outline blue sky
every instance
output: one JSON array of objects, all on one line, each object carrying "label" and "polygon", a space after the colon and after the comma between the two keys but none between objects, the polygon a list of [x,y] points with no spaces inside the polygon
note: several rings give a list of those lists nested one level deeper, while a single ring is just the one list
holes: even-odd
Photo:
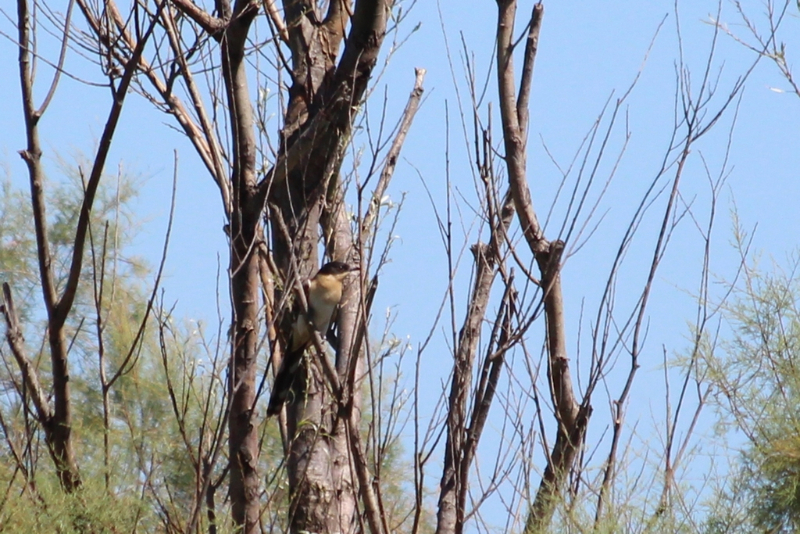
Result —
[{"label": "blue sky", "polygon": [[[623,108],[631,137],[617,173],[597,211],[599,227],[589,242],[569,260],[562,275],[570,327],[569,351],[577,350],[581,306],[592,311],[602,288],[607,268],[639,195],[658,169],[671,132],[678,50],[674,2],[657,0],[647,2],[578,0],[546,3],[532,92],[529,143],[529,181],[535,205],[543,220],[561,178],[542,147],[546,146],[560,166],[567,166],[607,100],[623,94],[641,68],[640,79]],[[447,269],[430,202],[420,176],[440,208],[445,202],[446,108],[450,117],[450,178],[454,191],[474,200],[474,188],[458,111],[456,88],[466,97],[462,34],[482,80],[493,57],[495,2],[418,1],[400,34],[422,25],[394,55],[380,84],[388,86],[390,118],[398,117],[413,82],[413,67],[426,67],[426,96],[407,140],[389,194],[394,200],[406,195],[390,263],[384,270],[375,310],[391,308],[396,315],[393,332],[416,346],[427,333],[447,284]],[[215,278],[227,263],[219,194],[186,140],[172,129],[170,117],[157,113],[138,95],[130,94],[106,169],[111,172],[119,165],[143,177],[136,210],[145,221],[133,250],[156,264],[168,214],[174,151],[179,153],[178,197],[175,227],[164,282],[167,300],[177,300],[177,312],[188,317],[215,322]],[[755,228],[755,248],[781,263],[795,248],[800,226],[795,207],[800,196],[800,99],[789,93],[775,66],[765,60],[756,68],[746,85],[733,134],[727,184],[720,198],[712,263],[714,275],[730,280],[739,259],[729,244],[733,202],[745,228]],[[631,425],[639,418],[649,427],[663,409],[663,397],[651,393],[662,389],[661,348],[670,353],[686,348],[687,322],[693,319],[702,248],[697,232],[687,219],[676,233],[653,292],[648,340],[634,392]],[[41,124],[46,162],[54,170],[56,153],[67,160],[76,152],[90,152],[102,129],[108,109],[105,91],[63,77],[57,95]],[[25,166],[15,152],[25,145],[14,47],[5,37],[0,45],[0,63],[10,67],[0,84],[0,158],[14,184],[26,188]],[[717,2],[695,0],[678,3],[684,55],[695,81],[701,76],[713,34],[709,20],[717,10]],[[756,58],[724,34],[718,42],[713,72],[719,72],[720,97]],[[624,305],[639,296],[630,292],[646,273],[657,212],[652,212],[634,249],[618,301]],[[699,218],[708,217],[708,184],[698,157],[688,165],[681,191]],[[716,129],[696,147],[715,173],[720,170],[733,114],[728,112]],[[422,364],[434,391],[446,376],[446,337],[440,329]],[[721,18],[735,33],[746,34],[732,5],[725,2]],[[600,176],[603,180],[623,139],[623,128],[614,133]],[[89,79],[100,80],[74,53],[65,65]],[[799,35],[796,8],[781,33],[787,40]],[[599,395],[595,405],[600,431],[608,416],[607,399]],[[468,275],[464,267],[457,279],[459,304],[465,303]],[[551,232],[556,232],[567,206],[563,198],[555,207]],[[764,8],[759,2],[745,2],[745,8],[757,21]],[[42,66],[38,88],[39,102],[51,72]],[[488,94],[495,103],[494,73],[489,76]],[[14,33],[8,20],[1,21],[0,28],[6,35]],[[380,333],[382,312],[376,311],[375,331]],[[527,15],[532,4],[520,5],[520,16]],[[790,59],[800,40],[788,43]],[[473,222],[465,203],[465,225]],[[499,125],[499,110],[494,103],[494,121]],[[584,344],[588,324],[583,323]]]}]

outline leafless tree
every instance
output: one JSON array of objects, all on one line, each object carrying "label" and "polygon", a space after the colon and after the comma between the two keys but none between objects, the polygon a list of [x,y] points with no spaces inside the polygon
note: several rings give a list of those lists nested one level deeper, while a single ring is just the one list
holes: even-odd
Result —
[{"label": "leafless tree", "polygon": [[[642,349],[652,287],[674,228],[690,209],[681,203],[680,186],[692,148],[737,101],[743,78],[716,102],[710,58],[699,89],[690,87],[686,66],[678,64],[674,133],[616,248],[591,328],[592,344],[588,365],[578,367],[567,334],[562,268],[581,241],[626,149],[629,133],[622,124],[626,101],[636,82],[603,110],[587,136],[579,167],[563,172],[564,184],[573,179],[568,209],[560,224],[542,222],[528,183],[534,179],[527,165],[530,97],[544,11],[542,3],[533,5],[522,32],[516,31],[517,0],[497,0],[495,71],[500,125],[494,130],[492,110],[482,107],[475,84],[476,66],[467,61],[475,186],[480,237],[470,246],[472,274],[463,321],[456,321],[457,249],[449,195],[446,214],[436,212],[450,272],[442,308],[449,308],[452,373],[427,430],[419,418],[419,391],[410,399],[388,384],[388,362],[406,353],[386,336],[377,340],[371,333],[372,302],[391,242],[380,232],[393,224],[384,197],[422,96],[425,71],[418,68],[409,98],[393,129],[377,128],[362,116],[383,45],[403,16],[392,0],[283,0],[217,0],[210,7],[187,0],[138,0],[125,7],[115,1],[72,0],[63,18],[47,10],[64,35],[53,87],[38,110],[34,104],[28,0],[18,0],[20,69],[29,146],[21,153],[28,165],[53,377],[53,406],[26,352],[9,285],[3,286],[6,335],[65,491],[73,492],[82,484],[71,437],[68,349],[64,329],[79,282],[92,205],[126,94],[135,92],[171,118],[192,145],[219,191],[229,249],[226,280],[231,303],[230,327],[207,352],[212,369],[207,383],[194,376],[187,354],[176,351],[170,310],[152,290],[145,317],[155,310],[159,352],[169,405],[194,480],[187,506],[165,486],[158,487],[144,450],[139,458],[143,492],[152,493],[165,531],[184,532],[219,529],[217,498],[227,492],[234,526],[244,533],[284,528],[292,532],[421,532],[430,519],[424,498],[432,477],[439,480],[435,524],[437,534],[461,533],[503,483],[513,485],[507,529],[541,532],[549,528],[558,509],[568,510],[585,486],[596,501],[595,523],[602,521],[618,474],[626,409]],[[111,110],[85,189],[69,272],[59,295],[49,257],[37,127],[53,93],[68,49],[86,56],[107,78],[112,94]],[[303,389],[272,423],[260,415],[263,395],[281,361],[287,301],[304,299],[302,284],[320,265],[320,252],[325,258],[361,265],[360,274],[347,285],[333,333],[316,337],[298,372]],[[415,414],[414,502],[404,514],[391,507],[382,468],[408,412]],[[105,234],[101,245],[91,246],[104,424],[109,433],[110,393],[119,377],[135,368],[139,334],[127,356],[112,370],[102,354]],[[646,214],[660,210],[649,262],[632,308],[615,309],[617,285],[624,260]],[[623,356],[628,363],[620,391],[608,394],[611,428],[598,479],[589,481],[588,468],[587,435],[598,393]],[[475,462],[491,410],[502,412],[503,438],[490,473],[479,473]],[[689,438],[677,445],[674,422],[668,428],[661,504],[668,502],[673,473]],[[358,120],[376,139],[364,161],[350,151]],[[622,128],[624,140],[614,156],[609,141]],[[438,323],[418,349],[418,357],[428,350]],[[440,474],[430,461],[437,451],[444,453]],[[607,177],[598,170],[606,159],[614,159]],[[698,413],[708,392],[698,386]],[[268,87],[277,87],[277,102],[266,97]],[[278,126],[268,124],[271,110],[279,114]],[[533,457],[544,458],[537,477]],[[535,339],[541,339],[541,356],[536,360]],[[289,489],[280,487],[284,467]],[[693,376],[686,373],[681,397]],[[264,456],[286,458],[276,465]],[[75,6],[82,22],[72,21]]]},{"label": "leafless tree", "polygon": [[[343,195],[339,172],[356,111],[361,103],[382,44],[392,6],[389,1],[331,2],[324,9],[312,2],[285,2],[281,14],[272,2],[217,2],[212,13],[189,1],[137,5],[132,13],[158,27],[160,44],[151,50],[151,59],[132,56],[139,37],[115,3],[100,6],[76,0],[89,28],[84,38],[99,45],[110,68],[133,61],[140,76],[138,90],[165,111],[173,115],[196,148],[220,190],[230,241],[230,291],[232,307],[229,428],[230,492],[234,521],[249,533],[258,528],[260,505],[257,366],[262,303],[266,303],[268,327],[281,315],[282,296],[291,294],[297,281],[313,273],[319,263],[317,248],[321,232],[329,258],[360,262],[342,201]],[[356,439],[359,413],[354,382],[364,341],[358,341],[368,310],[354,286],[348,291],[339,318],[339,343],[335,365],[326,374],[312,367],[305,370],[310,386],[304,403],[292,403],[286,423],[292,530],[343,531],[350,529],[356,515],[356,497],[362,494],[373,528],[378,521]],[[271,48],[279,75],[287,77],[287,99],[281,111],[284,119],[270,166],[259,170],[256,157],[267,149],[258,145],[248,60],[252,44],[256,51]],[[250,30],[263,6],[270,35],[264,43],[254,43]],[[395,161],[391,161],[380,186],[385,188]],[[279,356],[273,335],[270,350],[276,360]],[[202,91],[211,89],[211,111]],[[174,88],[180,83],[186,99],[178,97]],[[352,480],[352,456],[359,480]],[[217,116],[217,106],[226,111],[225,118]]]},{"label": "leafless tree", "polygon": [[[622,236],[606,277],[605,289],[591,325],[591,355],[585,368],[577,368],[568,348],[561,270],[571,251],[580,248],[583,229],[590,227],[593,215],[624,154],[630,135],[627,131],[599,195],[591,189],[600,179],[599,163],[610,157],[612,132],[619,128],[627,100],[639,78],[604,110],[587,136],[586,147],[573,179],[567,169],[563,178],[574,180],[569,209],[556,236],[547,239],[527,183],[533,179],[526,166],[530,93],[544,10],[542,3],[535,4],[521,33],[515,34],[517,2],[498,0],[496,74],[503,141],[499,147],[494,145],[491,115],[479,109],[475,66],[465,59],[472,109],[474,158],[481,208],[478,216],[490,238],[487,245],[479,241],[470,247],[474,261],[465,321],[452,329],[453,365],[448,393],[426,432],[417,431],[417,481],[423,480],[430,457],[438,442],[438,417],[446,421],[443,477],[440,484],[436,529],[439,534],[463,531],[468,518],[479,516],[481,504],[505,482],[513,478],[512,492],[519,495],[519,510],[506,503],[510,517],[524,510],[520,527],[530,533],[550,530],[557,509],[564,520],[579,499],[596,499],[594,528],[600,528],[613,497],[625,432],[625,415],[648,325],[647,310],[656,276],[675,228],[688,214],[695,218],[693,208],[681,196],[681,185],[692,150],[729,110],[733,114],[743,86],[754,64],[723,95],[713,78],[715,32],[700,85],[691,86],[689,68],[681,59],[677,68],[675,121],[672,138]],[[651,511],[659,518],[675,485],[675,467],[682,461],[700,413],[711,390],[689,369],[684,376],[675,410],[668,414],[661,500]],[[645,219],[654,210],[661,210],[648,265],[635,304],[629,310],[618,309],[616,295],[626,256]],[[519,443],[495,451],[498,457],[494,469],[479,476],[472,464],[490,408],[501,409],[505,440],[519,434]],[[611,413],[610,438],[597,481],[589,477],[589,460],[600,452],[602,443],[585,442],[597,394],[605,389]],[[706,242],[700,299],[707,299],[709,250],[717,196],[727,170],[723,164],[719,179],[712,180],[712,206],[708,226],[700,232]],[[713,313],[702,300],[692,358],[696,358]],[[697,392],[693,415],[680,427],[685,433],[677,443],[678,422],[682,411],[688,410],[687,389],[694,382]],[[542,316],[543,359],[535,363],[527,349]],[[439,220],[450,264],[454,266],[450,211]],[[527,459],[534,454],[540,441],[546,465],[541,469],[536,490],[531,489],[534,468]],[[523,353],[527,375],[516,374],[511,361],[515,352]],[[616,395],[608,391],[608,377],[621,372],[621,389]],[[533,422],[520,406],[520,398],[528,396],[535,405]],[[500,295],[495,318],[485,317],[493,294]],[[509,373],[507,390],[498,395],[504,371]],[[484,355],[476,359],[478,340],[483,341]],[[521,72],[514,71],[515,55],[522,59]],[[622,370],[619,359],[628,356],[628,371]],[[672,405],[668,383],[666,405]],[[549,429],[554,427],[555,439],[548,437]],[[511,237],[521,233],[522,244]],[[426,341],[418,352],[428,350]],[[514,276],[515,268],[525,276]]]}]

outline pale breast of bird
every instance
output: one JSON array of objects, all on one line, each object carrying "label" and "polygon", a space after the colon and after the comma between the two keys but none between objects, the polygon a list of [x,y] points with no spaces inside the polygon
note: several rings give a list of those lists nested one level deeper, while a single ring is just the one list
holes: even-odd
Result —
[{"label": "pale breast of bird", "polygon": [[336,307],[340,302],[342,295],[342,285],[333,280],[329,281],[323,278],[322,280],[316,280],[312,283],[317,287],[312,287],[309,293],[309,306],[312,311],[312,322],[317,330],[324,336],[328,328],[329,323]]}]

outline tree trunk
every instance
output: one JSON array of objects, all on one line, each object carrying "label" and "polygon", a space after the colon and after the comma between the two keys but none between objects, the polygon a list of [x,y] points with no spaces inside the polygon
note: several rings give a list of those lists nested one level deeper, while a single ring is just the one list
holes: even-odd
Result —
[{"label": "tree trunk", "polygon": [[258,4],[245,0],[236,2],[228,27],[223,36],[221,50],[222,71],[229,105],[233,144],[232,211],[230,222],[230,288],[232,307],[233,343],[229,377],[229,392],[231,400],[229,419],[230,487],[233,520],[244,534],[254,534],[259,529],[259,482],[257,470],[258,440],[255,406],[260,284],[256,241],[260,239],[260,219],[262,204],[257,193],[255,166],[256,143],[253,114],[248,87],[244,50],[249,29],[258,9]]},{"label": "tree trunk", "polygon": [[[272,245],[278,267],[288,274],[293,255],[302,277],[312,274],[319,266],[317,254],[323,205],[332,179],[339,188],[336,178],[352,127],[352,122],[365,91],[384,37],[391,2],[384,0],[358,0],[352,13],[350,31],[339,64],[335,63],[339,45],[344,36],[347,8],[345,2],[333,0],[322,24],[308,20],[312,12],[297,9],[302,2],[284,2],[292,52],[294,79],[290,91],[281,150],[282,156],[270,176],[270,205],[278,210],[270,215],[278,228],[283,221],[290,235],[272,232]],[[299,379],[307,384],[305,398],[295,400],[288,408],[289,454],[287,465],[291,493],[290,528],[292,532],[348,533],[357,529],[357,489],[353,476],[345,422],[339,415],[340,399],[334,397],[329,384],[317,365],[303,365]],[[360,358],[360,349],[349,347],[344,335],[337,354],[336,368],[342,383],[351,358]],[[341,243],[326,250],[333,259],[349,261],[353,244]],[[358,304],[357,299],[348,300],[346,291],[344,317],[351,317]],[[343,333],[352,331],[352,322],[339,320],[339,326]],[[336,212],[336,205],[327,207]]]}]

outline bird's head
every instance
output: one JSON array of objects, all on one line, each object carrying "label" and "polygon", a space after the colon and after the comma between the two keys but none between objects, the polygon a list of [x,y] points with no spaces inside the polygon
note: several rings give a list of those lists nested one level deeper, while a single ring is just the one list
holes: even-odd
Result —
[{"label": "bird's head", "polygon": [[358,266],[352,266],[346,263],[337,261],[333,261],[327,263],[321,267],[316,276],[329,276],[341,281],[350,272],[359,270]]}]

